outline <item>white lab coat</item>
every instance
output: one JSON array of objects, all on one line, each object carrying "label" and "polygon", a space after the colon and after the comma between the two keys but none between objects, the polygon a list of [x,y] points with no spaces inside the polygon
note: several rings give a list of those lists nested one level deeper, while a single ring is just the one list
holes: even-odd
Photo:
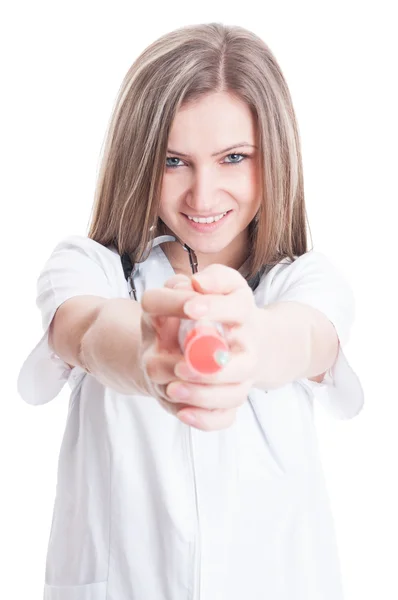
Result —
[{"label": "white lab coat", "polygon": [[[341,345],[337,362],[322,384],[303,379],[269,392],[252,389],[246,403],[238,409],[235,423],[225,431],[205,432],[187,426],[164,410],[155,399],[136,395],[124,395],[106,387],[77,366],[71,369],[47,346],[48,329],[57,308],[67,299],[80,294],[129,298],[118,252],[83,236],[70,236],[57,245],[39,276],[37,302],[42,314],[44,336],[21,367],[18,383],[19,394],[30,404],[43,404],[55,398],[67,380],[72,389],[66,427],[60,452],[57,490],[47,558],[44,600],[323,600],[341,600],[342,594],[334,530],[320,462],[313,416],[313,402],[321,403],[335,418],[353,418],[363,405],[363,391],[343,352],[353,319],[353,297],[347,282],[325,256],[312,250],[292,262],[286,259],[266,273],[254,294],[258,307],[277,301],[300,301],[321,310],[335,326]],[[155,247],[136,275],[138,299],[146,288],[160,287],[174,272],[161,247]]]}]

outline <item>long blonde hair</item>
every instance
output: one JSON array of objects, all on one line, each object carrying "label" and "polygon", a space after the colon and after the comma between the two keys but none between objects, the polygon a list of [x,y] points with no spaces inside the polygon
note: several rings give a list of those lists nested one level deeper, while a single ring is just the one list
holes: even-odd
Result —
[{"label": "long blonde hair", "polygon": [[107,132],[96,189],[92,216],[88,237],[104,245],[115,245],[120,254],[128,253],[133,263],[142,260],[148,243],[154,236],[164,232],[164,226],[158,217],[159,202],[167,152],[168,139],[173,120],[180,107],[208,93],[226,91],[244,101],[250,108],[256,123],[260,161],[262,200],[257,218],[250,224],[250,243],[249,276],[253,276],[265,265],[273,264],[286,257],[293,259],[307,251],[306,213],[304,199],[302,160],[298,128],[290,94],[282,72],[268,46],[255,34],[241,27],[211,23],[182,27],[163,36],[146,48],[129,69],[121,85]]}]

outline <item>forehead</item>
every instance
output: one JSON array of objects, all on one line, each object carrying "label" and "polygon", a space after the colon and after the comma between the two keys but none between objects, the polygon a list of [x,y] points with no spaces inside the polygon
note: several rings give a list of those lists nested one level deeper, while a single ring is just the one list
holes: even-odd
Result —
[{"label": "forehead", "polygon": [[177,113],[172,125],[169,137],[170,144],[184,144],[184,149],[191,145],[193,136],[196,142],[202,140],[211,141],[212,145],[222,148],[230,144],[242,142],[255,143],[255,122],[249,106],[237,97],[225,92],[220,92],[206,95],[181,107]]}]

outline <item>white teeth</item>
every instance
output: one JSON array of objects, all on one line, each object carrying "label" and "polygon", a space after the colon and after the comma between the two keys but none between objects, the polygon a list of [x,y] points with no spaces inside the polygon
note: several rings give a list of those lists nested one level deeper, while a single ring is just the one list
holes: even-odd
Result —
[{"label": "white teeth", "polygon": [[197,223],[211,223],[216,222],[222,218],[226,215],[226,212],[225,212],[221,214],[213,217],[203,218],[199,218],[188,216],[189,219]]}]

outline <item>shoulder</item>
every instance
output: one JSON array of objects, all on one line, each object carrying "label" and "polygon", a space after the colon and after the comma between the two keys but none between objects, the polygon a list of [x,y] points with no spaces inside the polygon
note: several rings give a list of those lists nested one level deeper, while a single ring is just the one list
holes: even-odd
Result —
[{"label": "shoulder", "polygon": [[314,308],[323,313],[333,324],[338,334],[340,342],[343,346],[347,342],[352,324],[355,316],[355,298],[350,284],[345,276],[327,256],[319,252],[312,250],[292,259],[283,259],[276,265],[263,277],[255,294],[256,303],[259,307],[278,302],[298,302]]},{"label": "shoulder", "polygon": [[86,236],[80,235],[69,235],[59,241],[53,249],[49,260],[68,261],[80,261],[87,264],[91,261],[103,267],[105,270],[110,268],[111,270],[116,266],[120,267],[120,259],[119,255],[115,249],[104,245]]},{"label": "shoulder", "polygon": [[328,256],[321,252],[312,249],[299,256],[295,256],[293,260],[289,258],[284,258],[263,276],[259,285],[259,291],[265,304],[283,298],[287,299],[302,296],[322,294],[332,294],[337,298],[341,293],[352,302],[352,294],[351,287],[345,275]]},{"label": "shoulder", "polygon": [[50,287],[60,287],[70,285],[75,287],[79,286],[85,289],[90,282],[93,287],[94,282],[107,282],[115,294],[123,294],[126,287],[120,257],[116,249],[104,245],[84,235],[69,235],[59,241],[54,247],[41,270],[38,281],[38,287],[41,291]]},{"label": "shoulder", "polygon": [[54,251],[67,250],[74,252],[79,252],[91,256],[101,256],[110,259],[114,256],[118,256],[117,252],[110,247],[103,245],[87,236],[75,234],[67,236],[59,241],[55,246]]},{"label": "shoulder", "polygon": [[316,270],[321,272],[325,270],[336,269],[330,259],[324,254],[318,251],[312,249],[299,256],[295,256],[293,260],[287,257],[283,259],[267,272],[266,278],[270,280],[280,280],[291,277],[294,274],[302,273]]}]

